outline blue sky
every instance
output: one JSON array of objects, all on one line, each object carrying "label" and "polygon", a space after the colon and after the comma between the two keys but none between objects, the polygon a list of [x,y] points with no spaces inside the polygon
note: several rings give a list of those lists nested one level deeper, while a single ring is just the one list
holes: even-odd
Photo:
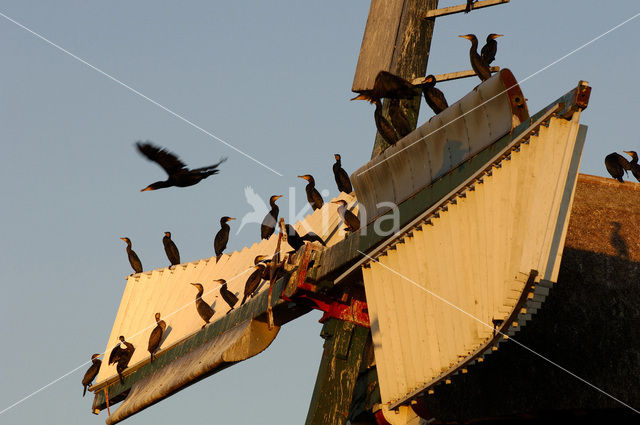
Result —
[{"label": "blue sky", "polygon": [[[53,47],[0,16],[0,79],[0,133],[4,163],[0,170],[1,227],[0,272],[3,295],[0,299],[0,365],[0,411],[74,368],[105,347],[129,269],[121,236],[130,236],[146,270],[166,265],[161,243],[163,232],[170,229],[185,261],[211,256],[220,215],[241,217],[250,210],[244,199],[244,186],[251,185],[260,195],[288,194],[290,185],[300,190],[295,203],[302,208],[304,182],[295,175],[313,173],[319,186],[337,194],[331,171],[334,153],[342,153],[344,167],[351,172],[369,159],[374,136],[373,108],[364,102],[350,102],[350,90],[369,6],[369,0],[314,2],[288,1],[164,2],[0,1],[0,11],[283,174],[278,176]],[[170,423],[181,420],[206,420],[211,423],[264,424],[301,423],[305,418],[322,349],[317,312],[286,326],[267,352],[191,387],[128,420],[130,424]],[[427,73],[442,73],[468,69],[468,42],[457,34],[502,32],[495,64],[509,68],[521,80],[639,12],[637,1],[625,0],[606,8],[596,0],[513,0],[510,4],[437,20]],[[586,79],[593,88],[590,107],[581,117],[589,129],[581,167],[584,173],[604,175],[603,157],[611,151],[639,150],[635,121],[639,105],[636,78],[640,64],[636,42],[640,24],[638,18],[535,76],[521,85],[533,113]],[[1,415],[0,423],[99,424],[105,419],[89,414],[91,397],[81,398],[83,368]],[[190,166],[204,166],[228,155],[220,174],[190,188],[140,193],[140,189],[164,176],[161,169],[138,156],[132,144],[139,139],[149,139],[174,151]],[[477,85],[476,78],[440,84],[451,104]],[[252,225],[235,236],[234,227],[228,249],[239,249],[258,240],[259,225]],[[424,103],[420,123],[431,116]],[[442,0],[443,7],[457,2]]]}]

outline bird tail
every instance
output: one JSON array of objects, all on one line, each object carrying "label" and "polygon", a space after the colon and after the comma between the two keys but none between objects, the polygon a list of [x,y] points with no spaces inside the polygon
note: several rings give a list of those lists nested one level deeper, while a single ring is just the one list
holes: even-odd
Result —
[{"label": "bird tail", "polygon": [[618,177],[617,180],[622,183],[624,183],[624,181],[622,177]]},{"label": "bird tail", "polygon": [[118,372],[119,377],[121,385],[122,384],[124,384],[124,378],[122,372]]},{"label": "bird tail", "polygon": [[150,354],[150,362],[151,364],[153,363],[154,355],[152,351]]},{"label": "bird tail", "polygon": [[87,385],[84,385],[83,396],[84,398],[86,393],[87,387]]},{"label": "bird tail", "polygon": [[223,254],[220,254],[216,255],[216,263],[218,262],[222,255]]},{"label": "bird tail", "polygon": [[245,294],[242,300],[240,305],[243,305],[245,303],[247,296],[247,294]]}]

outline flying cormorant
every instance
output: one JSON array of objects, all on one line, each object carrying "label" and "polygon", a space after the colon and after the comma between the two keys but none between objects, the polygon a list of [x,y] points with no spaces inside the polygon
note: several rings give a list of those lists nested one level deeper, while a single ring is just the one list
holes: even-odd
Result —
[{"label": "flying cormorant", "polygon": [[344,200],[337,200],[331,202],[338,204],[338,212],[343,221],[346,226],[346,230],[350,232],[356,232],[360,227],[360,222],[357,216],[347,208],[347,202]]},{"label": "flying cormorant", "polygon": [[83,393],[83,398],[85,395],[88,387],[97,375],[99,371],[101,364],[101,360],[98,358],[101,354],[93,354],[91,357],[92,364],[87,371],[86,371],[82,380],[82,384],[84,388]]},{"label": "flying cormorant", "polygon": [[206,323],[201,327],[203,328],[210,323],[209,321],[214,314],[214,311],[209,304],[204,301],[201,297],[204,292],[202,284],[198,283],[191,283],[191,285],[195,286],[198,291],[195,300],[196,307],[197,311],[200,316]]},{"label": "flying cormorant", "polygon": [[260,284],[263,278],[264,273],[266,269],[266,265],[262,261],[268,257],[264,255],[260,255],[255,257],[254,262],[254,270],[245,283],[244,294],[243,298],[240,305],[244,304],[248,296],[253,297],[256,290]]},{"label": "flying cormorant", "polygon": [[321,209],[324,203],[322,197],[318,191],[315,187],[315,180],[311,175],[307,174],[305,175],[301,175],[297,176],[308,181],[308,183],[305,188],[306,193],[308,201],[311,206],[313,210]]},{"label": "flying cormorant", "polygon": [[495,59],[495,57],[497,50],[497,43],[496,39],[503,36],[502,34],[496,34],[492,33],[487,36],[486,43],[481,50],[481,57],[488,68]]},{"label": "flying cormorant", "polygon": [[279,213],[279,207],[275,203],[276,200],[282,197],[282,195],[272,195],[269,201],[271,209],[264,218],[261,225],[261,239],[268,239],[274,233]]},{"label": "flying cormorant", "polygon": [[[134,345],[126,341],[125,340],[124,336],[120,336],[119,339],[120,343],[117,344],[110,353],[108,365],[116,363],[116,370],[119,376],[121,383],[124,383],[123,371],[127,369],[130,360],[134,353],[135,349]],[[121,343],[125,345],[125,349],[121,347]]]},{"label": "flying cormorant", "polygon": [[222,279],[214,280],[221,284],[220,290],[220,294],[224,301],[229,305],[230,309],[226,314],[233,310],[238,301],[238,297],[232,292],[228,289],[226,280]]},{"label": "flying cormorant", "polygon": [[166,327],[165,321],[159,319],[161,316],[159,312],[155,314],[155,318],[157,325],[152,331],[149,338],[148,349],[150,356],[150,362],[152,363],[154,358],[154,354],[159,348],[163,338]]},{"label": "flying cormorant", "polygon": [[630,169],[631,165],[627,159],[615,152],[610,154],[605,157],[605,165],[608,171],[613,178],[621,182],[624,182],[623,178],[622,178],[626,171]]},{"label": "flying cormorant", "polygon": [[327,245],[324,240],[314,232],[309,232],[303,236],[300,236],[292,225],[288,224],[285,225],[287,236],[287,241],[290,246],[296,251],[305,245],[305,241],[314,242],[318,242],[325,246]]},{"label": "flying cormorant", "polygon": [[640,181],[640,166],[638,163],[638,154],[634,151],[622,151],[625,153],[631,156],[632,160],[629,164],[629,168],[632,172],[632,173],[637,180]]},{"label": "flying cormorant", "polygon": [[413,129],[404,111],[400,104],[400,99],[390,99],[389,108],[389,115],[392,124],[398,134],[399,138],[403,138],[413,130]]},{"label": "flying cormorant", "polygon": [[341,158],[340,154],[333,154],[336,161],[333,166],[333,172],[336,183],[339,191],[349,194],[353,191],[352,185],[350,181],[349,177],[347,173],[341,166]]},{"label": "flying cormorant", "polygon": [[221,257],[223,252],[226,248],[229,238],[230,226],[226,223],[231,220],[236,220],[233,217],[223,216],[220,220],[221,229],[216,233],[214,240],[214,251],[216,255],[216,264]]},{"label": "flying cormorant", "polygon": [[159,181],[151,184],[140,191],[147,191],[174,186],[181,187],[186,187],[194,185],[211,175],[217,174],[220,170],[216,169],[227,159],[222,157],[219,162],[215,164],[197,169],[189,170],[183,162],[173,153],[147,142],[139,142],[136,143],[137,150],[148,159],[155,162],[161,166],[168,175],[167,181]]},{"label": "flying cormorant", "polygon": [[142,273],[143,269],[139,258],[137,254],[133,251],[131,247],[132,245],[130,239],[126,237],[119,238],[124,241],[127,245],[126,251],[128,255],[129,262],[135,273]]},{"label": "flying cormorant", "polygon": [[422,90],[425,100],[429,107],[433,110],[436,115],[443,111],[444,109],[448,108],[448,104],[446,99],[442,91],[435,87],[436,81],[435,77],[432,75],[428,75],[420,86]]},{"label": "flying cormorant", "polygon": [[488,65],[483,61],[482,57],[478,54],[477,49],[478,45],[478,41],[477,37],[473,34],[468,34],[466,35],[459,35],[459,37],[464,38],[470,40],[472,44],[469,52],[471,64],[472,68],[481,80],[481,81],[485,81],[491,77],[491,73]]},{"label": "flying cormorant", "polygon": [[180,264],[180,255],[177,247],[171,238],[171,233],[166,231],[162,241],[164,246],[165,252],[170,262],[170,267]]}]

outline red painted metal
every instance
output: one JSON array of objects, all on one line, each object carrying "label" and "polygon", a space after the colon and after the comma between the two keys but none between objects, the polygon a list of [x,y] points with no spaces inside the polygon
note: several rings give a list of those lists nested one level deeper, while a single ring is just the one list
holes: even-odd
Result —
[{"label": "red painted metal", "polygon": [[386,419],[383,414],[382,410],[379,410],[374,413],[374,416],[376,420],[377,425],[391,425]]}]

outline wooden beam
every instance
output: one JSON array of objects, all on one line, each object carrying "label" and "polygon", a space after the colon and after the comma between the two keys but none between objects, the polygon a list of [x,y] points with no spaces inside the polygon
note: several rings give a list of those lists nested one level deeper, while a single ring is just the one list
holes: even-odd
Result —
[{"label": "wooden beam", "polygon": [[[457,13],[464,12],[466,8],[466,2],[465,4],[427,11],[422,17],[426,19],[449,15]],[[482,1],[478,1],[473,4],[472,10],[493,6],[499,5],[505,3],[509,3],[511,0],[484,0]]]},{"label": "wooden beam", "polygon": [[[434,75],[436,82],[450,81],[459,79],[471,77],[476,75],[475,71],[471,70],[465,70],[456,72]],[[421,77],[412,80],[412,84],[417,85],[424,83],[425,77]],[[490,71],[493,73],[500,71],[500,67],[494,66],[495,67],[490,67]]]}]

